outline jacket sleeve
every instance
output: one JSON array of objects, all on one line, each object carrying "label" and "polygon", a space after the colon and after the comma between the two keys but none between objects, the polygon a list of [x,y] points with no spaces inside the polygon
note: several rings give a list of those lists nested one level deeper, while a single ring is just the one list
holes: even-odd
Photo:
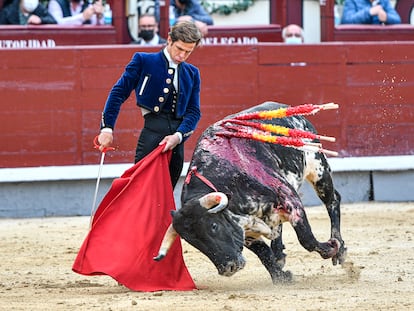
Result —
[{"label": "jacket sleeve", "polygon": [[356,4],[355,1],[351,0],[347,0],[344,5],[342,17],[341,22],[341,24],[372,24],[372,17],[369,12],[371,7],[369,6],[362,8],[364,9],[359,9]]},{"label": "jacket sleeve", "polygon": [[[378,24],[378,18],[375,16],[371,16],[370,13],[371,6],[363,4],[361,1],[347,0],[344,5],[343,13],[341,21],[341,24]],[[391,4],[388,0],[383,0],[379,2],[387,14],[387,19],[386,24],[397,24],[401,23],[400,17]]]},{"label": "jacket sleeve", "polygon": [[193,85],[191,94],[189,98],[189,103],[183,116],[183,120],[177,130],[178,132],[182,133],[183,137],[183,142],[187,140],[195,130],[198,123],[201,117],[200,106],[200,87],[201,83],[199,70],[196,68],[193,79],[194,83]]},{"label": "jacket sleeve", "polygon": [[203,22],[208,25],[213,25],[213,21],[212,17],[208,14],[199,2],[196,1],[198,0],[194,0],[192,3],[192,4],[187,13],[189,15],[195,20]]},{"label": "jacket sleeve", "polygon": [[139,53],[135,53],[131,61],[127,65],[124,72],[119,79],[112,88],[107,98],[102,116],[101,124],[101,128],[108,127],[113,129],[115,125],[121,106],[130,95],[137,85],[140,74],[141,66],[142,59]]},{"label": "jacket sleeve", "polygon": [[10,19],[10,15],[12,15],[12,5],[10,4],[0,9],[0,25],[4,25],[11,24]]},{"label": "jacket sleeve", "polygon": [[387,14],[387,19],[386,24],[399,24],[401,23],[401,19],[399,15],[395,9],[393,7],[389,1],[387,1],[383,4],[383,8],[384,10]]},{"label": "jacket sleeve", "polygon": [[7,20],[6,15],[4,9],[2,10],[0,10],[0,25],[4,25],[7,24]]},{"label": "jacket sleeve", "polygon": [[33,15],[37,15],[41,19],[41,23],[44,24],[57,24],[57,22],[54,18],[48,11],[46,8],[41,5],[38,5],[33,13]]}]

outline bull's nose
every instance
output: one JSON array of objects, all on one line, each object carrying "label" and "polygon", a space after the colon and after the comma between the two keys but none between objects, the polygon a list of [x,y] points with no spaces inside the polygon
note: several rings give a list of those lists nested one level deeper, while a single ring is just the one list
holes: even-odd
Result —
[{"label": "bull's nose", "polygon": [[234,261],[230,261],[228,262],[223,266],[219,270],[219,274],[225,276],[231,276],[237,272],[238,271],[244,268],[246,262],[242,255],[238,255],[240,256]]},{"label": "bull's nose", "polygon": [[229,262],[224,268],[221,272],[220,274],[224,276],[231,276],[239,270],[235,262]]}]

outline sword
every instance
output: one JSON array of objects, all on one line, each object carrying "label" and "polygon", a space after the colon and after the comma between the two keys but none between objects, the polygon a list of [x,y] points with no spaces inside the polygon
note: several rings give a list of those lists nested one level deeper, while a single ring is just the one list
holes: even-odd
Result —
[{"label": "sword", "polygon": [[[115,148],[111,147],[106,147],[108,148],[104,148],[101,152],[101,157],[99,166],[98,173],[95,190],[92,207],[91,210],[90,224],[90,228],[92,227],[92,223],[96,210],[96,204],[98,191],[101,178],[101,175],[105,157],[107,151],[115,150]],[[94,140],[94,148],[99,149],[99,147],[98,136],[96,136]]]}]

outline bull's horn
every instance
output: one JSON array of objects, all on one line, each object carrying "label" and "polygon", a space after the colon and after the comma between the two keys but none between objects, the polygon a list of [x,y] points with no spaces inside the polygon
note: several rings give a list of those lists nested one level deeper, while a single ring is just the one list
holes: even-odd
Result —
[{"label": "bull's horn", "polygon": [[171,224],[168,228],[165,234],[163,239],[157,256],[153,258],[154,260],[159,261],[165,257],[176,238],[178,234],[177,233]]},{"label": "bull's horn", "polygon": [[[227,207],[228,203],[228,198],[224,193],[220,192],[212,192],[208,194],[207,194],[199,199],[200,205],[205,208],[209,209],[208,213],[217,213]],[[211,207],[216,206],[213,208]]]}]

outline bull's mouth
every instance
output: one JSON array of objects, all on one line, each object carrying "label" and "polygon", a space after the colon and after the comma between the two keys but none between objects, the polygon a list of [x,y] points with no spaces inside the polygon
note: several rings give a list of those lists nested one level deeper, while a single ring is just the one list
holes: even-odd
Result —
[{"label": "bull's mouth", "polygon": [[238,271],[244,268],[246,262],[243,256],[241,255],[239,255],[237,259],[232,261],[228,261],[226,264],[222,265],[220,265],[217,267],[218,271],[219,274],[225,276],[231,276],[237,272]]}]

